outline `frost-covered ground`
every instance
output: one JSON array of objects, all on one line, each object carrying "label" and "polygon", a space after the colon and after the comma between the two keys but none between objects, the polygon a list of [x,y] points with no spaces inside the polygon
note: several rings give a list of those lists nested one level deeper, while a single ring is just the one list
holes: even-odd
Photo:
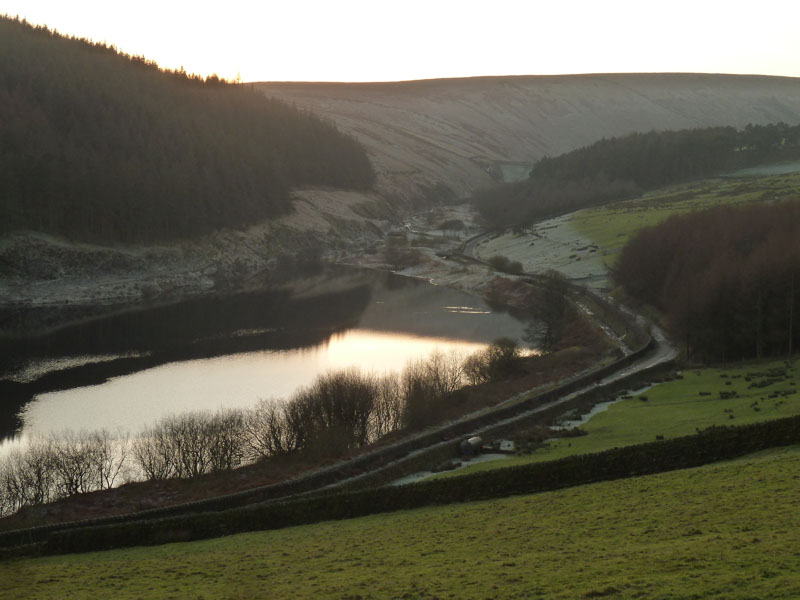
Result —
[{"label": "frost-covered ground", "polygon": [[275,261],[282,255],[294,255],[313,242],[323,244],[331,259],[380,238],[380,227],[387,228],[379,219],[366,219],[355,212],[359,204],[374,200],[372,195],[328,190],[307,190],[296,194],[293,213],[280,218],[256,224],[241,231],[221,230],[197,239],[158,244],[102,245],[74,242],[36,232],[20,232],[0,237],[0,307],[40,307],[74,305],[104,305],[132,303],[213,292],[219,282],[238,269],[244,279],[253,278],[275,266]]},{"label": "frost-covered ground", "polygon": [[520,233],[507,232],[501,235],[482,240],[475,249],[475,253],[478,258],[486,260],[496,255],[503,255],[513,261],[520,261],[526,273],[542,273],[550,269],[555,269],[575,281],[594,288],[603,288],[608,286],[608,271],[597,246],[578,232],[571,222],[571,215],[566,215],[542,222]]}]

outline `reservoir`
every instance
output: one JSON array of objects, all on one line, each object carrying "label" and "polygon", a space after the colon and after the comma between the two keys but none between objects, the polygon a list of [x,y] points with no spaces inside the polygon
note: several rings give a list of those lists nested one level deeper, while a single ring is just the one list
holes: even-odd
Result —
[{"label": "reservoir", "polygon": [[3,339],[0,348],[4,357],[0,383],[0,448],[14,446],[33,434],[73,430],[109,429],[135,433],[162,417],[187,411],[251,407],[263,398],[285,398],[326,371],[353,367],[377,373],[400,372],[408,361],[427,357],[433,351],[473,353],[500,336],[520,341],[526,323],[506,312],[494,310],[478,297],[407,277],[337,268],[320,275],[294,281],[272,290],[202,298],[107,316],[36,335]]}]

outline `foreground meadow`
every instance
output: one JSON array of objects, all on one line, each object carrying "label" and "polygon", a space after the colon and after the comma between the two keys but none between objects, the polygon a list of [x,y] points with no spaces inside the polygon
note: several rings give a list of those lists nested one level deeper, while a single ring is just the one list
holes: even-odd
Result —
[{"label": "foreground meadow", "polygon": [[673,598],[800,598],[800,553],[797,532],[800,527],[800,497],[796,493],[800,472],[800,447],[795,446],[695,469],[578,487],[556,492],[396,513],[183,544],[0,562],[0,580],[7,598]]}]

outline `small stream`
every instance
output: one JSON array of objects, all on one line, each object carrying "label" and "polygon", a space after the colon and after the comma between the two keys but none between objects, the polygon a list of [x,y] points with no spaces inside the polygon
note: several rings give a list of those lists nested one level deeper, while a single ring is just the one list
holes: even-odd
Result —
[{"label": "small stream", "polygon": [[586,423],[594,416],[607,410],[613,405],[630,397],[635,397],[653,387],[649,385],[635,390],[626,392],[609,401],[601,402],[596,404],[587,412],[574,419],[560,419],[556,425],[551,426],[551,429],[558,430],[566,430],[576,428]]}]

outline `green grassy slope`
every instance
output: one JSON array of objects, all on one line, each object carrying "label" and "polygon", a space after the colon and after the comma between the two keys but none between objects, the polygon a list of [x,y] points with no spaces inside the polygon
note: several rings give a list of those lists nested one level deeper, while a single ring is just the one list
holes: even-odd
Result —
[{"label": "green grassy slope", "polygon": [[644,227],[657,224],[672,216],[723,204],[734,204],[773,200],[800,196],[800,173],[747,179],[707,180],[666,188],[634,199],[583,210],[573,216],[572,223],[580,232],[599,246],[607,264],[613,265],[617,254],[633,233]]},{"label": "green grassy slope", "polygon": [[[458,476],[479,471],[562,458],[567,456],[600,452],[611,448],[653,442],[658,435],[668,439],[691,434],[711,426],[742,425],[800,414],[800,360],[789,363],[778,361],[747,363],[727,368],[710,368],[684,371],[683,378],[657,385],[641,393],[612,405],[605,411],[595,415],[580,428],[589,434],[582,437],[554,440],[532,453],[503,460],[481,463],[443,474],[437,477]],[[722,398],[720,394],[729,395],[735,391],[736,397]],[[766,383],[765,387],[755,387]]]},{"label": "green grassy slope", "polygon": [[557,492],[407,512],[223,538],[210,541],[0,563],[4,594],[16,598],[455,598],[797,598],[800,594],[797,530],[800,525],[800,497],[795,492],[800,473],[800,447],[790,447],[701,468],[574,488]]}]

